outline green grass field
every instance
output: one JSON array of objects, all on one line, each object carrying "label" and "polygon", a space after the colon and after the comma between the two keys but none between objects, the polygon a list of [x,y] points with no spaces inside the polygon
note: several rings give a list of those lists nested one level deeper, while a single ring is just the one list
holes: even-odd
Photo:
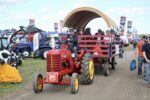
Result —
[{"label": "green grass field", "polygon": [[31,58],[28,58],[24,60],[22,65],[18,67],[19,70],[23,80],[22,81],[21,83],[11,84],[13,83],[0,83],[0,96],[5,96],[13,92],[15,92],[25,88],[28,84],[28,83],[32,82],[34,73],[39,72],[45,72],[46,68],[46,62],[45,60],[37,59],[36,60]]}]

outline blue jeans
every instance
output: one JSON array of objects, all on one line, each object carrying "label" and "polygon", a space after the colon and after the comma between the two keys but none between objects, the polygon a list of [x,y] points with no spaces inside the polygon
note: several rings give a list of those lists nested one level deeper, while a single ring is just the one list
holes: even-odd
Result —
[{"label": "blue jeans", "polygon": [[142,75],[142,67],[144,58],[139,56],[138,57],[138,75]]},{"label": "blue jeans", "polygon": [[148,84],[150,84],[150,64],[146,63],[144,65],[146,68],[146,72],[148,73],[146,73],[148,81]]},{"label": "blue jeans", "polygon": [[133,42],[133,48],[135,49],[137,45],[137,43],[135,42]]},{"label": "blue jeans", "polygon": [[144,79],[146,82],[148,78],[146,77],[148,76],[147,69],[148,71],[147,67],[147,65],[146,67],[144,63]]}]

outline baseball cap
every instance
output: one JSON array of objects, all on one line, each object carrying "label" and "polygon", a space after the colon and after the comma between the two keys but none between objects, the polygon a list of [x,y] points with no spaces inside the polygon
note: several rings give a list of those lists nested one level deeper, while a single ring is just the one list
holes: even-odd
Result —
[{"label": "baseball cap", "polygon": [[148,38],[145,34],[142,38],[142,39],[146,39],[147,41]]}]

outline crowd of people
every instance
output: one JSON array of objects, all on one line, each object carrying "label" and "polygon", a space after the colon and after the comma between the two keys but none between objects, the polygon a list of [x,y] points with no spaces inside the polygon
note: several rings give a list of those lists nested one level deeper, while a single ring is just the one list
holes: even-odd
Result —
[{"label": "crowd of people", "polygon": [[150,89],[150,37],[146,36],[143,36],[137,43],[136,48],[134,54],[137,59],[138,57],[138,76],[141,77],[142,75],[142,67],[144,64],[144,80],[148,82],[148,86]]},{"label": "crowd of people", "polygon": [[[138,71],[137,73],[140,78],[142,75],[142,67],[144,64],[144,80],[148,82],[148,86],[150,89],[150,37],[144,35],[140,40],[135,40],[134,43],[135,41],[137,42],[132,45],[134,45],[133,47],[135,51],[134,54],[135,57],[138,58]],[[68,36],[69,39],[70,37],[73,41],[71,47],[70,47],[72,52],[75,52],[76,56],[77,55],[78,43],[78,37],[76,36],[81,35],[93,35],[91,34],[91,30],[90,28],[86,28],[83,32],[78,30],[72,30]],[[98,29],[98,31],[94,34],[97,35],[110,35],[110,34],[114,36],[114,38],[120,39],[118,34],[112,29],[108,30],[105,31],[107,32],[105,32],[100,29]],[[106,38],[104,37],[95,37],[94,40],[106,40]],[[88,41],[88,38],[87,39]]]},{"label": "crowd of people", "polygon": [[[71,51],[75,53],[76,56],[77,54],[77,52],[76,52],[78,49],[78,35],[92,35],[91,32],[91,28],[87,28],[83,31],[80,31],[75,29],[71,29],[70,28],[69,33],[66,40],[68,41],[66,41],[67,45],[69,42],[69,47]],[[106,43],[109,45],[113,39],[120,41],[121,40],[120,37],[114,29],[106,30],[106,32],[105,32],[100,29],[98,29],[98,31],[94,34],[97,35],[101,35],[97,37],[86,37],[84,38],[83,36],[82,40],[86,40],[84,39],[89,40],[106,40],[110,42],[105,42]],[[103,46],[104,42],[92,42],[94,43],[90,42],[85,43],[91,45],[94,45],[95,43],[102,44]],[[91,47],[87,47],[87,49],[89,48]],[[104,48],[101,48],[101,49],[105,49]],[[105,48],[106,49],[107,49],[109,48]]]},{"label": "crowd of people", "polygon": [[[87,28],[83,31],[82,31],[75,29],[71,29],[69,32],[69,33],[68,37],[74,35],[92,35],[91,30],[91,28],[87,27],[89,28]],[[105,32],[100,29],[98,29],[98,31],[93,35],[102,35],[100,36],[105,35],[111,35],[115,38],[119,38],[120,36],[116,33],[118,32],[113,29],[107,30],[105,31],[107,32]],[[100,37],[102,38],[94,38],[94,40],[103,40],[104,38],[105,37]],[[88,38],[87,39],[88,41]],[[106,39],[107,38],[105,38],[105,39]]]}]

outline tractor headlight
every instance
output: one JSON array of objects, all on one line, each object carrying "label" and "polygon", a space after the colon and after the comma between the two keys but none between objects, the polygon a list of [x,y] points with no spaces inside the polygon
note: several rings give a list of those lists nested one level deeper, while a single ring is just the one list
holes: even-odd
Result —
[{"label": "tractor headlight", "polygon": [[72,57],[74,58],[75,57],[75,53],[72,53]]},{"label": "tractor headlight", "polygon": [[94,55],[98,55],[98,52],[94,52]]}]

